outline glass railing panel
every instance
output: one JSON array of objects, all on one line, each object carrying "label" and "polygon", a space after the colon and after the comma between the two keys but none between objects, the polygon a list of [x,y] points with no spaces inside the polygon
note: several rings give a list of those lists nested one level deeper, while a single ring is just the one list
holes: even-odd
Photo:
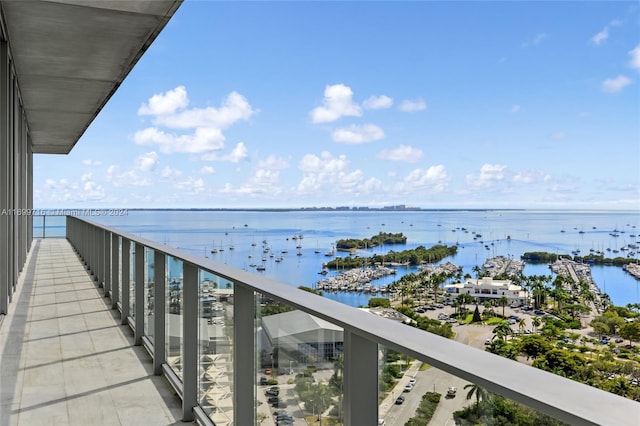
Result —
[{"label": "glass railing panel", "polygon": [[155,265],[154,260],[155,250],[145,247],[145,275],[144,298],[145,304],[144,333],[153,343],[154,327],[153,323],[154,319],[154,302],[155,270]]},{"label": "glass railing panel", "polygon": [[387,426],[454,425],[464,426],[483,425],[509,425],[516,426],[533,425],[562,426],[566,424],[521,404],[499,395],[490,393],[485,389],[464,379],[438,369],[404,354],[380,345],[379,392],[379,424]]},{"label": "glass railing panel", "polygon": [[183,340],[182,335],[183,281],[183,262],[168,255],[166,260],[168,285],[166,295],[166,334],[165,338],[166,346],[166,356],[168,365],[178,377],[182,378],[182,361]]},{"label": "glass railing panel", "polygon": [[33,214],[32,216],[33,238],[64,238],[66,235],[66,216],[49,214]]},{"label": "glass railing panel", "polygon": [[257,419],[265,424],[324,425],[342,425],[344,421],[344,413],[343,406],[344,332],[342,328],[283,303],[258,295],[259,305],[257,316],[256,336],[257,342]]},{"label": "glass railing panel", "polygon": [[201,407],[216,425],[230,425],[233,421],[233,327],[233,284],[229,281],[207,272],[199,270],[199,308],[198,317],[199,331],[198,400]]}]

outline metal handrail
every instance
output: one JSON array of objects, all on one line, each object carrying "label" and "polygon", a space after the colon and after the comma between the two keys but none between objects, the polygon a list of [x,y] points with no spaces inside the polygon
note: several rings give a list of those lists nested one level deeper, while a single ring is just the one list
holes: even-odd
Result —
[{"label": "metal handrail", "polygon": [[[179,260],[232,282],[234,286],[263,294],[343,328],[345,332],[409,355],[432,366],[481,386],[488,391],[502,395],[569,424],[600,425],[608,424],[617,425],[636,424],[640,416],[640,404],[613,394],[444,338],[295,288],[288,285],[192,254],[128,233],[84,219],[67,216],[67,235],[72,221],[76,220],[94,228],[115,235]],[[349,395],[345,395],[345,401],[349,401]]]}]

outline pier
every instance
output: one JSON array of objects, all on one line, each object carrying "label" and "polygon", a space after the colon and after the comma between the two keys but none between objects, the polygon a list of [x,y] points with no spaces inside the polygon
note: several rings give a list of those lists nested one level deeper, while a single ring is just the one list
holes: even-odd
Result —
[{"label": "pier", "polygon": [[318,281],[316,289],[330,291],[356,291],[370,293],[386,292],[386,287],[379,288],[368,284],[373,280],[386,276],[396,274],[396,269],[380,266],[375,267],[352,269],[341,273],[335,276],[326,278]]},{"label": "pier", "polygon": [[502,256],[498,256],[486,260],[482,268],[487,272],[490,277],[494,277],[505,273],[510,276],[515,276],[523,272],[525,264],[523,261],[511,259]]},{"label": "pier", "polygon": [[[567,259],[560,258],[550,265],[551,270],[558,275],[562,275],[569,276],[572,282],[577,283],[584,282],[588,284],[589,290],[594,297],[594,309],[600,312],[602,305],[602,292],[595,283],[591,275],[591,270],[589,265],[584,263],[580,263]],[[565,291],[571,293],[575,292],[572,286],[565,286]]]},{"label": "pier", "polygon": [[630,263],[623,266],[624,270],[635,278],[640,280],[640,264],[634,263]]}]

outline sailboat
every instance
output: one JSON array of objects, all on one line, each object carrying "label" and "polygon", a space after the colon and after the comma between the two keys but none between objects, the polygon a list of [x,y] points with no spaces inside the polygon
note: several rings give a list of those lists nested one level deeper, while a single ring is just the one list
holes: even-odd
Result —
[{"label": "sailboat", "polygon": [[215,248],[215,241],[213,241],[212,244],[212,248],[211,253],[214,254],[218,253],[218,249]]}]

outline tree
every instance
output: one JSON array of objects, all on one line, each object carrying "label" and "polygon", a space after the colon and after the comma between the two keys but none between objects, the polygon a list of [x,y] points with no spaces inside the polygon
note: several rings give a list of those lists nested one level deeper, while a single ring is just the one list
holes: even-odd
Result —
[{"label": "tree", "polygon": [[534,317],[532,320],[532,325],[534,328],[534,332],[538,330],[536,329],[541,325],[541,321],[539,317]]},{"label": "tree", "polygon": [[494,328],[493,333],[498,337],[505,341],[507,340],[507,336],[512,335],[513,333],[509,323],[506,321],[502,321]]},{"label": "tree", "polygon": [[593,320],[595,321],[592,321],[590,325],[591,325],[595,333],[599,335],[601,337],[609,332],[609,327],[605,322],[599,321]]},{"label": "tree", "polygon": [[502,306],[502,313],[503,319],[505,316],[505,308],[508,303],[508,298],[505,296],[501,296],[498,300],[499,305]]},{"label": "tree", "polygon": [[526,320],[524,318],[520,318],[518,321],[518,325],[521,335],[523,330],[526,326]]},{"label": "tree", "polygon": [[625,339],[629,340],[630,344],[632,344],[632,341],[640,341],[640,323],[636,322],[630,322],[621,326],[619,332],[620,336]]},{"label": "tree", "polygon": [[488,399],[489,394],[487,390],[475,384],[468,384],[464,386],[464,390],[468,390],[466,397],[467,400],[471,400],[475,394],[476,401],[475,403],[476,409],[478,408],[481,400],[484,401]]},{"label": "tree", "polygon": [[537,358],[538,356],[546,354],[552,347],[548,340],[538,335],[529,335],[521,338],[520,346],[521,352],[529,357],[533,358]]}]

